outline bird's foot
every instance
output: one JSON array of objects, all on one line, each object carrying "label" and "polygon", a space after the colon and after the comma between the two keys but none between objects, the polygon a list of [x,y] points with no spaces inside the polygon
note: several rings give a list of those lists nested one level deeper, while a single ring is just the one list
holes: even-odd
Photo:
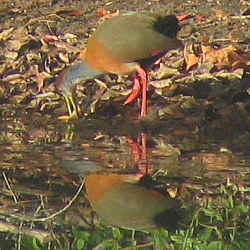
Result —
[{"label": "bird's foot", "polygon": [[134,101],[138,96],[141,90],[140,82],[138,77],[137,75],[134,79],[133,88],[132,87],[132,92],[125,101],[124,104],[125,105],[126,105]]},{"label": "bird's foot", "polygon": [[56,118],[59,120],[65,122],[75,121],[79,119],[79,114],[75,111],[74,111],[70,114],[72,115],[62,115]]},{"label": "bird's foot", "polygon": [[139,66],[137,66],[136,69],[138,75],[134,77],[134,81],[133,85],[132,92],[129,96],[124,103],[124,105],[128,104],[134,101],[139,95],[142,90],[142,95],[141,108],[140,117],[145,117],[147,114],[147,74],[145,70]]}]

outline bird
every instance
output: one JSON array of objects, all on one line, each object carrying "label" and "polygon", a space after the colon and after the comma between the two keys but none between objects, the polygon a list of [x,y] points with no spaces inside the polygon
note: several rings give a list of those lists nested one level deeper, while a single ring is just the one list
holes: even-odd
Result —
[{"label": "bird", "polygon": [[70,116],[74,110],[77,110],[72,94],[76,85],[101,76],[106,74],[127,75],[132,75],[134,78],[132,92],[125,101],[124,104],[128,104],[135,100],[141,92],[142,98],[140,116],[143,117],[147,115],[147,84],[148,80],[147,71],[148,67],[164,55],[167,51],[181,47],[182,42],[176,37],[181,28],[175,15],[164,15],[152,12],[135,12],[127,13],[117,16],[108,19],[98,26],[89,39],[86,46],[85,58],[68,67],[61,71],[56,80],[55,86],[61,90],[65,99]]},{"label": "bird", "polygon": [[179,221],[181,218],[180,212],[181,206],[181,202],[179,199],[166,196],[150,188],[152,179],[149,175],[135,174],[107,173],[92,173],[85,178],[85,184],[87,197],[93,209],[106,224],[122,228],[139,230],[144,231],[150,231],[164,229],[175,230]]}]

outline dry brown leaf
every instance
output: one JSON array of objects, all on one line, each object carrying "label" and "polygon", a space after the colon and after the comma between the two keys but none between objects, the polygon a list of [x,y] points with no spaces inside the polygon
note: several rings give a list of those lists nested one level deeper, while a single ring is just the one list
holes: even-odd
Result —
[{"label": "dry brown leaf", "polygon": [[203,62],[210,62],[214,64],[218,69],[230,69],[235,70],[241,68],[241,69],[250,70],[249,61],[240,56],[237,49],[233,46],[231,45],[227,47],[219,49],[214,49],[208,46],[201,46],[202,51],[203,55]]},{"label": "dry brown leaf", "polygon": [[28,30],[26,26],[22,26],[14,30],[12,35],[12,39],[17,40],[21,43],[23,44],[28,42],[30,39]]},{"label": "dry brown leaf", "polygon": [[2,80],[11,84],[16,84],[20,83],[23,79],[23,75],[18,73],[13,73],[15,74],[11,74],[3,78]]},{"label": "dry brown leaf", "polygon": [[187,54],[185,58],[186,64],[186,69],[187,71],[194,66],[198,64],[199,58],[199,57],[194,54],[188,54],[188,56]]},{"label": "dry brown leaf", "polygon": [[19,51],[23,44],[23,42],[22,44],[19,40],[13,39],[14,40],[9,40],[6,44],[6,48],[8,48],[8,50],[15,51]]},{"label": "dry brown leaf", "polygon": [[161,62],[159,70],[157,70],[157,72],[155,74],[157,77],[159,79],[171,77],[179,73],[179,71],[177,69],[168,67],[164,64],[162,63]]},{"label": "dry brown leaf", "polygon": [[58,41],[58,37],[54,35],[47,34],[45,35],[44,36],[42,39],[45,43],[54,42],[54,41]]},{"label": "dry brown leaf", "polygon": [[180,104],[172,104],[158,110],[158,114],[161,119],[166,117],[173,119],[183,119],[184,117],[184,115],[179,105]]},{"label": "dry brown leaf", "polygon": [[162,95],[165,96],[169,96],[175,92],[179,87],[180,85],[176,83],[174,83],[169,86],[164,87],[162,90]]},{"label": "dry brown leaf", "polygon": [[206,20],[206,17],[202,15],[195,15],[195,20],[198,21],[202,21]]},{"label": "dry brown leaf", "polygon": [[18,58],[18,53],[16,52],[11,51],[7,51],[5,54],[5,58],[11,61],[12,61]]},{"label": "dry brown leaf", "polygon": [[103,8],[99,8],[97,11],[98,14],[102,16],[106,15],[107,13],[108,15],[108,11],[107,10]]},{"label": "dry brown leaf", "polygon": [[1,32],[0,33],[0,40],[3,40],[4,41],[11,37],[14,29],[12,26],[11,28],[4,30]]},{"label": "dry brown leaf", "polygon": [[60,60],[65,63],[69,63],[69,58],[67,53],[60,52],[58,56],[59,56]]},{"label": "dry brown leaf", "polygon": [[120,15],[120,11],[118,9],[117,11],[112,13],[108,13],[103,16],[98,20],[98,24],[100,24],[104,22],[105,20],[113,17],[118,16]]},{"label": "dry brown leaf", "polygon": [[79,10],[74,10],[68,14],[71,16],[82,16],[84,14],[83,11]]},{"label": "dry brown leaf", "polygon": [[205,43],[209,43],[210,37],[206,35],[203,35],[199,37],[199,39],[201,42],[207,44]]},{"label": "dry brown leaf", "polygon": [[221,10],[215,9],[213,9],[214,12],[216,17],[218,18],[222,18],[230,16],[228,15],[230,14],[226,12]]},{"label": "dry brown leaf", "polygon": [[193,15],[189,13],[188,14],[178,15],[177,17],[178,21],[181,21],[189,19],[193,17]]},{"label": "dry brown leaf", "polygon": [[39,72],[39,68],[38,65],[34,65],[33,67],[35,75],[36,75],[37,79],[37,86],[39,91],[43,89],[44,85],[44,80],[49,76],[48,73],[47,73],[43,71],[44,72]]},{"label": "dry brown leaf", "polygon": [[189,44],[184,47],[184,57],[186,65],[186,69],[187,71],[193,67],[194,66],[198,64],[199,58],[197,52],[197,46],[196,46],[193,44]]},{"label": "dry brown leaf", "polygon": [[182,126],[178,126],[171,132],[176,136],[184,136],[188,135],[192,133],[193,132],[188,129]]}]

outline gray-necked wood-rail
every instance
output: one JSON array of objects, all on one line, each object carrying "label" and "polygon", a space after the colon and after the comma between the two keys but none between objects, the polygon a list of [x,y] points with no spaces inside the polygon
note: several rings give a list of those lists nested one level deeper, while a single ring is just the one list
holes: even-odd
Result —
[{"label": "gray-necked wood-rail", "polygon": [[75,109],[75,105],[73,101],[72,94],[76,85],[85,81],[99,76],[105,74],[134,75],[133,93],[126,99],[125,104],[132,102],[139,94],[142,87],[141,117],[145,116],[147,112],[147,75],[146,71],[147,67],[161,57],[167,51],[180,47],[181,41],[176,38],[177,34],[180,29],[176,15],[161,15],[149,12],[132,12],[132,13],[116,16],[109,19],[99,25],[90,38],[86,47],[85,59],[76,63],[62,71],[59,75],[56,81],[57,88],[61,89],[63,93],[70,113],[70,104]]},{"label": "gray-necked wood-rail", "polygon": [[178,213],[181,203],[179,200],[160,194],[160,193],[142,185],[138,182],[138,178],[130,174],[115,174],[117,173],[105,174],[93,173],[86,177],[85,181],[85,185],[88,198],[92,207],[100,217],[103,220],[109,225],[125,228],[147,231],[161,228],[174,229],[179,221]]}]

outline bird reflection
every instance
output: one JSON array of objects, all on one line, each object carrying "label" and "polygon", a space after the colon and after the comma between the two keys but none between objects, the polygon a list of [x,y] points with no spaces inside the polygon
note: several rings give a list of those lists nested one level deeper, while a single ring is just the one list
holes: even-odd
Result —
[{"label": "bird reflection", "polygon": [[164,228],[170,230],[174,230],[177,228],[180,217],[181,209],[181,202],[177,199],[172,198],[164,195],[155,190],[151,186],[152,179],[148,174],[144,175],[138,174],[121,174],[113,173],[107,174],[93,173],[86,178],[85,183],[87,195],[92,207],[96,212],[100,218],[110,225],[119,227],[146,231],[151,230]]}]

